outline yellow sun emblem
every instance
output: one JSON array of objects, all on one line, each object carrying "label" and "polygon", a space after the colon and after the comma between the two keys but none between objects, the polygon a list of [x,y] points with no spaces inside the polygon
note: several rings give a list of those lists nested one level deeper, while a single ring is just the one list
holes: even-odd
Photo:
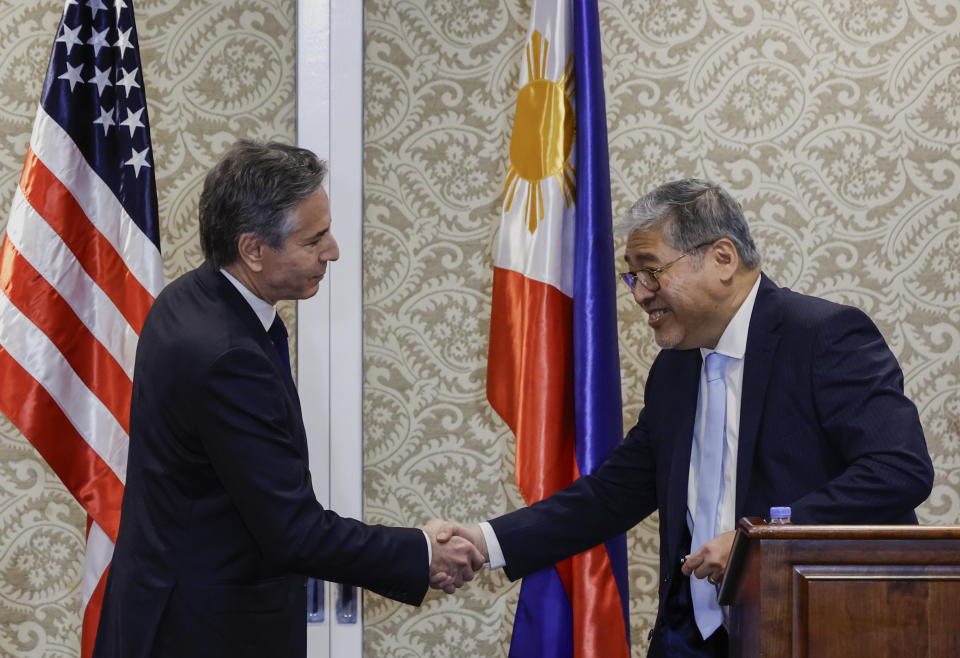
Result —
[{"label": "yellow sun emblem", "polygon": [[568,59],[563,75],[559,81],[545,79],[549,42],[535,29],[525,51],[529,81],[518,93],[515,121],[510,146],[510,164],[505,185],[505,212],[509,211],[521,180],[525,182],[524,214],[531,234],[535,231],[544,214],[542,181],[553,176],[559,184],[566,206],[570,208],[575,190],[575,171],[570,159],[575,133],[574,111],[571,100],[574,89],[574,67],[572,54]]}]

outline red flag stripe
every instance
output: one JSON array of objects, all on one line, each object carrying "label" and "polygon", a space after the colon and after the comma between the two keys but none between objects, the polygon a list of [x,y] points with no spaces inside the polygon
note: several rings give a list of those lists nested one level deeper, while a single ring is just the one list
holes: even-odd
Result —
[{"label": "red flag stripe", "polygon": [[110,353],[99,343],[60,295],[46,281],[19,253],[9,240],[4,238],[0,252],[0,288],[17,308],[50,339],[84,383],[101,401],[117,420],[125,432],[129,433],[129,411],[132,388],[131,380]]},{"label": "red flag stripe", "polygon": [[567,590],[573,609],[575,658],[630,658],[630,649],[625,640],[627,636],[620,595],[613,572],[606,546],[601,544],[571,558],[573,586]]},{"label": "red flag stripe", "polygon": [[552,286],[530,279],[515,271],[495,267],[492,300],[492,316],[487,377],[487,396],[492,406],[504,419],[517,438],[516,476],[518,487],[528,505],[539,501],[571,483],[575,476],[575,427],[572,382],[572,300]]},{"label": "red flag stripe", "polygon": [[156,246],[132,220],[109,188],[89,165],[73,140],[56,121],[51,118],[41,105],[38,109],[30,145],[31,150],[55,178],[65,186],[79,205],[83,213],[120,255],[121,259],[137,281],[154,299],[163,287],[163,275],[159,250]]},{"label": "red flag stripe", "polygon": [[[624,619],[621,598],[606,545],[602,544],[569,558],[570,567],[564,584],[573,609],[574,658],[630,658],[630,646],[625,640],[628,635]],[[580,477],[579,468],[575,466],[574,480]]]},{"label": "red flag stripe", "polygon": [[138,334],[153,300],[150,294],[130,272],[120,255],[99,231],[94,227],[70,192],[40,161],[32,150],[28,151],[20,182],[20,187],[26,199],[35,210],[56,232],[73,253],[85,271],[113,302]]},{"label": "red flag stripe", "polygon": [[[494,268],[494,276],[487,395],[492,406],[504,419],[517,437],[516,481],[527,504],[531,504],[572,483],[579,475],[575,457],[575,426],[572,384],[572,300],[553,286],[530,279],[512,270]],[[574,612],[574,655],[578,658],[595,657],[628,658],[629,654],[619,593],[605,546],[601,545],[555,565]]]},{"label": "red flag stripe", "polygon": [[92,656],[98,627],[109,569],[109,564],[98,582],[89,600],[85,606],[82,615],[81,650],[81,658],[88,658]]},{"label": "red flag stripe", "polygon": [[62,297],[95,337],[114,357],[131,379],[132,377],[138,335],[108,297],[93,281],[77,261],[67,246],[61,239],[27,202],[18,187],[7,227],[7,237],[20,254]]},{"label": "red flag stripe", "polygon": [[5,384],[0,389],[0,405],[13,423],[36,448],[64,483],[67,488],[115,543],[117,534],[124,485],[113,471],[83,438],[52,397],[10,354],[5,348],[0,347],[0,380]]},{"label": "red flag stripe", "polygon": [[[80,379],[47,336],[19,311],[5,295],[0,295],[0,344],[25,374],[33,378],[58,409],[58,413],[71,423],[75,431],[113,472],[121,482],[125,479],[128,435],[109,411]],[[21,408],[1,407],[10,415],[22,414]],[[36,420],[38,426],[44,421],[41,417]],[[3,379],[5,387],[9,381]]]}]

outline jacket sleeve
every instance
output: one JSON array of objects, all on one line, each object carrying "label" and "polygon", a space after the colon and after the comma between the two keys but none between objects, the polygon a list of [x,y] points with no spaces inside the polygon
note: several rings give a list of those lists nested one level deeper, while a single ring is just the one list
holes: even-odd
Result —
[{"label": "jacket sleeve", "polygon": [[294,439],[300,410],[292,408],[283,385],[266,355],[253,349],[235,348],[220,355],[209,368],[199,403],[199,433],[205,450],[220,481],[265,557],[290,571],[367,588],[393,599],[416,605],[422,601],[428,585],[429,570],[426,541],[420,529],[371,526],[324,509],[315,498],[306,456]]},{"label": "jacket sleeve", "polygon": [[604,463],[593,474],[579,478],[572,484],[542,501],[489,521],[502,548],[506,564],[505,572],[512,581],[588,549],[626,531],[657,508],[655,473],[656,456],[641,412],[638,422]]},{"label": "jacket sleeve", "polygon": [[815,409],[830,449],[837,453],[846,466],[840,474],[792,503],[793,522],[846,523],[864,520],[881,523],[902,522],[931,493],[933,470],[916,407],[904,394],[902,373],[896,360],[872,321],[858,309],[844,307],[821,323],[817,334],[811,373]]}]

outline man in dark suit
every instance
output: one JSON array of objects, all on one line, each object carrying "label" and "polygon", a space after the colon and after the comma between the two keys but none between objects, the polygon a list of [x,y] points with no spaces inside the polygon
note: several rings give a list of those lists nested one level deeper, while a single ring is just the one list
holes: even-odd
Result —
[{"label": "man in dark suit", "polygon": [[128,469],[119,535],[108,579],[94,655],[100,658],[222,656],[301,658],[306,654],[306,576],[365,587],[408,604],[419,605],[429,584],[451,592],[483,564],[479,552],[466,540],[449,550],[428,536],[426,530],[365,525],[323,509],[314,496],[298,396],[289,367],[286,332],[273,304],[282,299],[305,299],[316,293],[328,263],[340,257],[331,231],[328,199],[321,185],[326,167],[311,152],[291,146],[239,141],[207,175],[200,201],[200,235],[206,263],[170,284],[156,299],[140,335],[135,365]]},{"label": "man in dark suit", "polygon": [[727,637],[716,593],[732,545],[736,520],[743,516],[767,516],[770,506],[791,506],[794,523],[916,523],[915,509],[931,491],[933,471],[916,408],[904,395],[902,371],[874,324],[860,310],[779,288],[760,271],[760,258],[738,203],[716,184],[690,178],[664,185],[637,201],[619,227],[627,234],[625,283],[646,313],[661,351],[650,370],[639,420],[601,468],[541,502],[474,527],[446,526],[439,535],[472,537],[493,567],[504,566],[510,579],[520,578],[620,534],[659,509],[660,547],[659,612],[652,635],[649,656],[727,656]]}]

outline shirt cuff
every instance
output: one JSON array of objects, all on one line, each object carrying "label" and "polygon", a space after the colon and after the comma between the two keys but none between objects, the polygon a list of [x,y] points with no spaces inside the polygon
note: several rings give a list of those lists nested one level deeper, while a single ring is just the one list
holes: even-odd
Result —
[{"label": "shirt cuff", "polygon": [[432,562],[432,546],[431,541],[429,536],[426,532],[422,530],[427,543],[428,557],[428,570]]},{"label": "shirt cuff", "polygon": [[497,569],[505,566],[505,561],[500,544],[489,522],[482,522],[478,524],[483,534],[486,544],[489,558],[489,562],[485,565],[490,569]]}]

